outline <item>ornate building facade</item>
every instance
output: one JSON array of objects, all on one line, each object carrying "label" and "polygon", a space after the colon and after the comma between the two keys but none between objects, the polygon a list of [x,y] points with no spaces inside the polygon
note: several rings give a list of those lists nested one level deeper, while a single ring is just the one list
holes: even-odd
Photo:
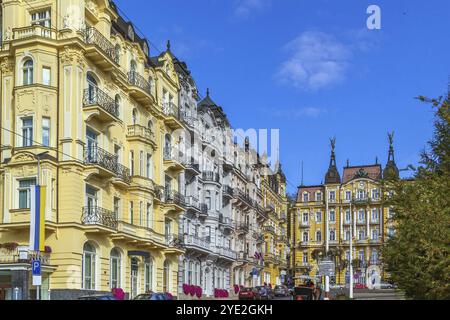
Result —
[{"label": "ornate building facade", "polygon": [[[392,144],[392,136],[390,136],[391,142],[389,152],[388,161],[384,169],[377,161],[371,165],[350,166],[349,161],[344,168],[342,178],[337,168],[335,152],[335,140],[332,140],[332,149],[329,168],[326,173],[324,184],[299,187],[295,204],[290,210],[292,251],[291,262],[292,274],[297,283],[310,278],[321,281],[321,277],[318,273],[318,262],[327,255],[326,248],[335,264],[335,273],[330,282],[339,285],[348,284],[350,279],[349,264],[353,265],[353,275],[355,282],[366,285],[374,273],[381,278],[386,277],[380,257],[381,248],[384,243],[394,231],[391,219],[393,213],[390,207],[385,205],[383,201],[388,193],[383,188],[382,180],[394,179],[399,177],[399,172],[394,159],[394,150]],[[352,241],[352,259],[350,262],[350,241]]]}]

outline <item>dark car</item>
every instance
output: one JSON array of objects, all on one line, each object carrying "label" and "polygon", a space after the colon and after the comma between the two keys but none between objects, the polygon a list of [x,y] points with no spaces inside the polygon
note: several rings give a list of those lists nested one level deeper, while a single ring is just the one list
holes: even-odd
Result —
[{"label": "dark car", "polygon": [[313,296],[314,290],[314,288],[313,287],[301,286],[299,287],[295,287],[294,289],[293,296],[293,300],[313,300],[314,294]]},{"label": "dark car", "polygon": [[274,299],[275,293],[274,295],[274,291],[269,287],[265,286],[257,286],[256,288],[259,292],[261,299],[270,300]]},{"label": "dark car", "polygon": [[289,294],[289,289],[284,285],[276,285],[274,289],[274,295],[277,297],[287,297]]},{"label": "dark car", "polygon": [[261,298],[259,291],[255,288],[245,287],[247,288],[242,288],[239,293],[239,300],[260,300]]},{"label": "dark car", "polygon": [[135,297],[133,300],[150,300],[154,301],[161,300],[170,300],[166,294],[162,293],[144,293],[146,294],[141,294]]},{"label": "dark car", "polygon": [[93,294],[95,295],[83,296],[79,297],[78,300],[116,300],[118,299],[114,296],[109,294]]}]

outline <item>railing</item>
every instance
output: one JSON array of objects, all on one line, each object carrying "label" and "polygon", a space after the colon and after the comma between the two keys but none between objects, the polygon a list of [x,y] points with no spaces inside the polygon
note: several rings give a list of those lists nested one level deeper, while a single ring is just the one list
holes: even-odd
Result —
[{"label": "railing", "polygon": [[15,40],[22,39],[30,38],[36,36],[37,36],[50,39],[56,39],[56,30],[42,26],[38,24],[21,28],[14,28],[13,31],[13,37]]},{"label": "railing", "polygon": [[211,250],[211,245],[209,239],[205,238],[201,238],[197,236],[193,235],[185,235],[184,237],[184,241],[185,245],[190,246],[195,246],[200,247],[207,250]]},{"label": "railing", "polygon": [[272,233],[275,233],[275,228],[272,226],[265,226],[263,227],[264,231]]},{"label": "railing", "polygon": [[195,160],[192,156],[189,162],[188,160],[184,161],[184,165],[186,168],[187,169],[193,170],[197,172],[200,172],[200,168],[198,163],[195,163]]},{"label": "railing", "polygon": [[50,265],[50,255],[49,253],[30,251],[24,251],[17,249],[11,250],[0,249],[0,264],[24,263],[31,264],[33,260],[39,260],[42,265]]},{"label": "railing", "polygon": [[97,87],[92,87],[84,90],[84,94],[83,103],[85,108],[90,106],[97,105],[110,114],[118,118],[119,116],[119,109],[114,99],[110,97],[104,92]]},{"label": "railing", "polygon": [[170,116],[174,117],[178,119],[180,118],[180,114],[179,109],[174,103],[170,102],[163,102],[163,109],[162,107],[163,112],[166,116]]},{"label": "railing", "polygon": [[227,257],[231,259],[236,260],[237,255],[235,251],[231,250],[230,248],[222,247],[218,247],[217,250],[218,248],[217,253],[218,251],[219,255]]},{"label": "railing", "polygon": [[182,112],[184,113],[180,113],[180,117],[182,121],[190,127],[193,128],[198,128],[198,124],[199,122],[197,118],[187,114],[186,112]]},{"label": "railing", "polygon": [[117,64],[119,64],[119,53],[115,49],[114,45],[99,31],[95,27],[90,27],[85,29],[82,33],[83,33],[84,41],[88,44],[93,44],[99,49],[113,61]]},{"label": "railing", "polygon": [[118,163],[118,157],[115,155],[108,152],[97,146],[91,146],[84,149],[84,159],[86,164],[93,164],[98,165],[107,170],[110,171],[129,184],[131,181],[130,170],[124,166]]},{"label": "railing", "polygon": [[182,238],[175,234],[166,234],[165,239],[166,245],[173,248],[182,249],[184,248],[184,243]]},{"label": "railing", "polygon": [[165,202],[169,204],[173,204],[178,205],[184,207],[185,205],[184,195],[183,197],[179,192],[171,190],[165,190],[164,194],[165,198]]},{"label": "railing", "polygon": [[132,71],[128,72],[128,81],[130,85],[137,87],[144,91],[150,95],[151,95],[151,86],[150,84],[145,78],[135,71]]},{"label": "railing", "polygon": [[310,222],[308,221],[301,221],[300,224],[301,227],[309,227],[310,226]]},{"label": "railing", "polygon": [[239,189],[237,188],[236,187],[233,191],[233,196],[236,197],[240,198],[241,200],[251,206],[256,206],[256,203],[245,193]]},{"label": "railing", "polygon": [[182,162],[183,156],[184,156],[183,152],[182,152],[178,150],[178,153],[176,148],[169,148],[165,147],[163,151],[163,155],[164,161],[175,161]]},{"label": "railing", "polygon": [[224,225],[231,226],[232,226],[232,219],[228,217],[224,217],[223,214],[220,214],[219,217],[219,223]]},{"label": "railing", "polygon": [[271,204],[267,205],[266,204],[265,210],[268,212],[274,212],[275,210],[275,206]]},{"label": "railing", "polygon": [[247,233],[249,230],[249,225],[245,223],[237,223],[236,226],[237,230]]},{"label": "railing", "polygon": [[220,178],[218,173],[212,172],[203,172],[202,176],[204,181],[210,181],[219,183],[220,182]]},{"label": "railing", "polygon": [[364,218],[363,220],[357,219],[357,220],[356,224],[359,225],[366,225],[366,221]]},{"label": "railing", "polygon": [[162,201],[164,193],[164,187],[155,184],[154,187],[154,191],[156,199],[159,199],[157,200]]},{"label": "railing", "polygon": [[224,185],[222,191],[223,191],[223,195],[230,196],[228,197],[233,197],[233,188],[228,185]]},{"label": "railing", "polygon": [[150,129],[146,127],[139,125],[135,124],[137,125],[132,125],[128,126],[127,131],[127,135],[130,136],[137,136],[142,137],[149,140],[153,140],[155,139],[155,135],[153,131]]},{"label": "railing", "polygon": [[186,207],[189,207],[194,208],[198,210],[200,210],[199,201],[199,199],[195,197],[191,196],[186,196],[188,197],[184,197],[185,201],[185,202]]},{"label": "railing", "polygon": [[117,217],[114,212],[100,207],[94,206],[88,207],[83,207],[83,212],[81,220],[83,224],[88,225],[99,225],[114,229],[117,229],[118,223]]}]

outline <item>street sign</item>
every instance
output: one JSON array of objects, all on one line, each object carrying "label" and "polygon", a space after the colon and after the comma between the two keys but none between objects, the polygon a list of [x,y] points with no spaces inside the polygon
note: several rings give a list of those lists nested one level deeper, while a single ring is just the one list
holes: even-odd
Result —
[{"label": "street sign", "polygon": [[32,263],[32,275],[35,276],[40,276],[41,274],[41,264],[40,260],[33,260]]},{"label": "street sign", "polygon": [[319,270],[318,273],[323,276],[333,276],[335,273],[335,265],[333,261],[327,260],[323,260],[318,263]]},{"label": "street sign", "polygon": [[38,276],[33,275],[32,278],[32,285],[35,286],[41,286],[42,284],[42,277],[40,275]]}]

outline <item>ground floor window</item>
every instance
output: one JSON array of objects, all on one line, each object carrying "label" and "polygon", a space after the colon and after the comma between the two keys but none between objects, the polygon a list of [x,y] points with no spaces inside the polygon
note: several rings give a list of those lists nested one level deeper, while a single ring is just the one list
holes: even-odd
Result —
[{"label": "ground floor window", "polygon": [[95,290],[96,282],[95,272],[96,268],[96,251],[93,245],[89,243],[85,243],[83,250],[82,278],[82,288],[88,290]]},{"label": "ground floor window", "polygon": [[153,288],[153,280],[152,282],[153,276],[153,262],[151,259],[147,259],[144,266],[145,271],[144,269],[145,275],[144,273],[145,281],[145,292],[151,291]]}]

